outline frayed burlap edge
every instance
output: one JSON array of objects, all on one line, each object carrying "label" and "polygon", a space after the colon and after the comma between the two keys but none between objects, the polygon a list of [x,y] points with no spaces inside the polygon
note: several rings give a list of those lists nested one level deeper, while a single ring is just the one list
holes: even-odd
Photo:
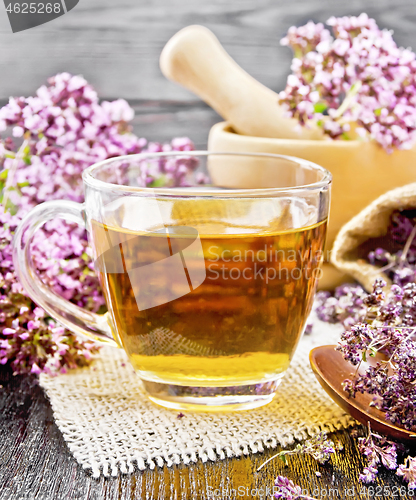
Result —
[{"label": "frayed burlap edge", "polygon": [[273,402],[262,408],[239,412],[211,413],[186,412],[184,417],[178,419],[178,411],[168,410],[157,406],[147,399],[141,383],[122,350],[106,347],[102,349],[91,367],[71,371],[67,374],[54,377],[41,374],[40,383],[45,390],[52,406],[55,421],[76,461],[96,478],[102,475],[106,477],[159,467],[220,460],[262,452],[266,449],[280,445],[286,447],[322,431],[331,432],[355,425],[355,421],[333,402],[320,386],[309,366],[308,358],[309,350],[317,345],[337,343],[340,331],[339,325],[330,325],[314,319],[316,333],[303,339]]}]

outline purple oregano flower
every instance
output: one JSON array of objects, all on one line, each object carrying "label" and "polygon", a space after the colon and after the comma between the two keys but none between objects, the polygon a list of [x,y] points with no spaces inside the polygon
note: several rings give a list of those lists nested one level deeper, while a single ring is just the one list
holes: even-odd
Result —
[{"label": "purple oregano flower", "polygon": [[[150,143],[134,135],[129,124],[134,115],[132,108],[122,98],[112,102],[100,102],[95,91],[83,77],[62,73],[49,79],[48,85],[40,87],[34,97],[11,98],[8,104],[0,109],[0,131],[4,136],[0,141],[0,364],[10,364],[15,373],[65,372],[69,368],[85,365],[98,348],[93,342],[82,341],[53,321],[28,297],[18,281],[13,267],[11,245],[13,234],[23,215],[34,206],[46,200],[65,199],[83,202],[82,171],[93,163],[115,156],[142,152],[189,151],[195,148],[188,138],[176,138],[169,144]],[[84,308],[97,312],[105,311],[105,303],[97,277],[94,272],[86,232],[79,227],[60,220],[52,220],[36,233],[32,253],[40,278],[61,296]],[[146,186],[164,185],[173,186],[188,185],[190,173],[196,166],[194,161],[171,162],[163,171],[153,166],[138,182]],[[199,174],[197,181],[206,182],[205,176]]]},{"label": "purple oregano flower", "polygon": [[416,56],[410,49],[399,48],[393,40],[391,31],[380,29],[374,20],[363,13],[357,17],[330,18],[327,23],[332,29],[333,34],[320,23],[308,22],[304,27],[290,27],[288,34],[280,43],[293,49],[292,73],[288,78],[285,90],[281,92],[279,102],[286,108],[288,116],[295,117],[303,127],[311,120],[321,127],[324,133],[332,139],[350,139],[353,133],[359,137],[373,139],[389,152],[395,148],[410,149],[416,137]]}]

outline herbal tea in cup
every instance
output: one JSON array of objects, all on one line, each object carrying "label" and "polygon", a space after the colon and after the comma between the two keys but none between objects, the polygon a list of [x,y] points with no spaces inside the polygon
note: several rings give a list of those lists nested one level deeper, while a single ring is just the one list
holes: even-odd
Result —
[{"label": "herbal tea in cup", "polygon": [[[329,206],[330,174],[320,167],[302,160],[271,155],[192,153],[135,155],[112,159],[89,168],[84,175],[86,194],[85,204],[50,202],[41,205],[47,213],[34,209],[22,223],[21,232],[41,220],[58,216],[80,220],[84,213],[95,258],[95,265],[105,296],[108,313],[102,317],[82,310],[38,285],[22,248],[16,255],[22,282],[31,296],[54,317],[74,331],[105,340],[110,339],[124,350],[152,400],[164,406],[180,409],[239,409],[256,407],[271,401],[296,349],[312,305],[320,270]],[[143,171],[158,162],[195,161],[202,168],[211,161],[244,166],[247,156],[255,156],[259,173],[259,185],[249,189],[225,189],[213,186],[181,188],[140,188]]]}]

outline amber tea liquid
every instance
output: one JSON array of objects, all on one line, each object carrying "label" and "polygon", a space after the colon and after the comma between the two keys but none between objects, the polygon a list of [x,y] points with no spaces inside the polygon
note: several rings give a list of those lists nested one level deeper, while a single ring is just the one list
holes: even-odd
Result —
[{"label": "amber tea liquid", "polygon": [[183,274],[163,273],[153,280],[153,287],[159,287],[160,291],[170,289],[183,296],[141,311],[136,300],[138,292],[145,291],[148,283],[133,283],[128,271],[138,266],[146,266],[165,258],[166,247],[173,256],[178,245],[184,249],[193,239],[180,231],[167,233],[142,233],[113,227],[93,221],[91,229],[93,242],[97,255],[111,243],[120,262],[112,262],[116,257],[110,252],[104,253],[106,261],[98,272],[110,311],[115,332],[141,378],[148,381],[200,387],[226,387],[276,380],[287,368],[299,340],[311,307],[317,279],[320,257],[326,230],[326,221],[300,229],[280,230],[268,232],[250,227],[251,234],[234,227],[235,234],[204,234],[200,227],[199,238],[202,246],[206,277],[200,285],[193,288],[190,273],[195,262],[182,260]]}]

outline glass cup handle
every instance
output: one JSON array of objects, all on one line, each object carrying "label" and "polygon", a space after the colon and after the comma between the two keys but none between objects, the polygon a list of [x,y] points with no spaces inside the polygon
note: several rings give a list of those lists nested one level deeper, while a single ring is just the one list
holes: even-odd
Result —
[{"label": "glass cup handle", "polygon": [[41,281],[33,264],[30,248],[34,233],[46,222],[57,217],[73,222],[85,227],[84,216],[84,205],[76,202],[58,200],[44,202],[33,209],[23,218],[15,233],[13,243],[13,260],[16,272],[20,282],[32,300],[46,311],[55,319],[70,330],[78,334],[84,335],[97,341],[104,342],[119,347],[113,337],[107,313],[102,315],[87,311],[63,298],[53,291]]}]

